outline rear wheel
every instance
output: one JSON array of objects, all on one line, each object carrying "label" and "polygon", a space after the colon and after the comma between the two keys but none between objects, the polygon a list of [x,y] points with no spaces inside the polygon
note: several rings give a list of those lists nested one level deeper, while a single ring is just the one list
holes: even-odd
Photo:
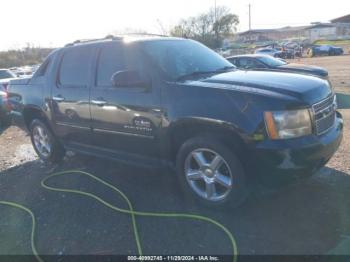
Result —
[{"label": "rear wheel", "polygon": [[56,163],[61,161],[64,155],[64,150],[61,145],[44,122],[38,119],[36,119],[31,122],[30,129],[31,140],[34,148],[39,157],[44,161],[50,163]]},{"label": "rear wheel", "polygon": [[177,158],[177,169],[181,184],[185,192],[189,193],[190,196],[202,203],[208,205],[221,206],[225,204],[235,207],[241,204],[247,195],[245,176],[243,168],[239,160],[233,152],[219,141],[210,137],[197,137],[188,140],[180,148]]}]

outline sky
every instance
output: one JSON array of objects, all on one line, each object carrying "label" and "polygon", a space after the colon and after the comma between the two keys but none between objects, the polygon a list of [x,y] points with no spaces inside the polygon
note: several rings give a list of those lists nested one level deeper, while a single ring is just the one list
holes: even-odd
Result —
[{"label": "sky", "polygon": [[[144,30],[154,33],[161,33],[163,28],[168,29],[175,24],[182,18],[197,15],[206,11],[215,5],[215,0],[83,0],[2,0],[0,18],[1,29],[0,50],[5,50],[25,47],[27,43],[43,47],[58,47],[78,39],[95,38],[100,38],[114,32],[121,32],[126,28]],[[312,0],[216,0],[218,6],[228,6],[232,12],[238,15],[241,20],[237,31],[244,31],[248,29],[248,5],[251,3],[252,28],[275,28],[289,25],[291,26],[306,25],[311,22],[324,21],[345,15],[350,13],[350,0],[334,0],[330,1]]]}]

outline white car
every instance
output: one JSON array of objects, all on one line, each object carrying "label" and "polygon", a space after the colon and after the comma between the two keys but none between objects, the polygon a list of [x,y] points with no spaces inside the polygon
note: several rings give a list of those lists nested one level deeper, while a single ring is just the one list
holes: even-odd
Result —
[{"label": "white car", "polygon": [[268,55],[275,57],[281,57],[282,52],[273,48],[260,48],[262,49],[258,49],[254,52],[257,54]]},{"label": "white car", "polygon": [[0,69],[0,91],[7,91],[7,87],[10,80],[17,78],[15,74],[9,70],[7,69]]}]

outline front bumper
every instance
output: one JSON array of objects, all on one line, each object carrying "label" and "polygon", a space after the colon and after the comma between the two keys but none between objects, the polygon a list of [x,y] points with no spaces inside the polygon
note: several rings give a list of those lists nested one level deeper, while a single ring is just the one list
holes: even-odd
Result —
[{"label": "front bumper", "polygon": [[337,111],[335,126],[325,134],[319,136],[313,135],[299,138],[284,140],[265,140],[256,144],[254,149],[252,149],[251,155],[254,156],[252,164],[256,173],[261,177],[265,179],[277,179],[306,177],[311,175],[325,165],[337,150],[341,142],[343,134],[343,120],[341,114]]}]

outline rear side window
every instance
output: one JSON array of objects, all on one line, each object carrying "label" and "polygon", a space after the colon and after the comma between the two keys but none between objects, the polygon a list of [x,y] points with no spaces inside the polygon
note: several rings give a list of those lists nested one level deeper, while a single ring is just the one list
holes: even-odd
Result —
[{"label": "rear side window", "polygon": [[229,61],[229,62],[235,65],[236,65],[236,59],[235,58],[231,58],[227,60]]},{"label": "rear side window", "polygon": [[103,87],[108,87],[112,86],[111,78],[113,74],[119,71],[125,70],[126,68],[124,61],[124,55],[122,47],[119,45],[111,46],[103,48],[100,51],[98,62],[97,70],[97,74],[96,85]]},{"label": "rear side window", "polygon": [[248,59],[246,58],[241,58],[238,60],[238,64],[240,67],[244,67],[248,65]]},{"label": "rear side window", "polygon": [[81,47],[77,48],[70,49],[64,53],[61,63],[59,75],[59,82],[62,86],[79,87],[86,87],[88,83],[88,79],[90,62],[91,49],[87,47]]},{"label": "rear side window", "polygon": [[48,57],[40,66],[36,72],[34,77],[38,77],[43,76],[45,75],[51,63],[51,57]]}]

